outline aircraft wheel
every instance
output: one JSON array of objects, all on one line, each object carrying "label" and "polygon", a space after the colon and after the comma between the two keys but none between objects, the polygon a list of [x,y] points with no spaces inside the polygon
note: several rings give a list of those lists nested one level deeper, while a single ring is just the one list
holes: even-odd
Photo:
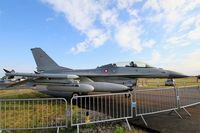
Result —
[{"label": "aircraft wheel", "polygon": [[72,95],[72,97],[79,96],[80,94],[76,92],[75,91]]},{"label": "aircraft wheel", "polygon": [[[76,96],[79,96],[80,95],[79,93],[75,92],[71,95],[71,99],[73,98],[72,103],[73,105],[79,105],[77,104],[78,103],[78,98]],[[74,97],[74,98],[73,97]]]}]

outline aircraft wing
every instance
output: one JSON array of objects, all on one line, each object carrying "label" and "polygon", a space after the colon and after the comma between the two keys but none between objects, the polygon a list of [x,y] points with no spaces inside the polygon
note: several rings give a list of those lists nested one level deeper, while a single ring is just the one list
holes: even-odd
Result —
[{"label": "aircraft wing", "polygon": [[80,77],[76,75],[61,74],[54,74],[50,73],[52,74],[44,73],[20,73],[12,71],[10,72],[11,71],[6,71],[6,74],[4,75],[11,77],[15,76],[19,76],[33,78],[50,78],[65,79],[76,79]]}]

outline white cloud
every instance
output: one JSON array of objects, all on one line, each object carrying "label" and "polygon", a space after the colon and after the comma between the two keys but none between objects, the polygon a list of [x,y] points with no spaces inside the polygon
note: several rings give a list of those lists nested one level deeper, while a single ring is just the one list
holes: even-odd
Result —
[{"label": "white cloud", "polygon": [[186,46],[187,44],[186,35],[182,35],[184,36],[174,36],[167,39],[166,42],[168,45],[175,46]]},{"label": "white cloud", "polygon": [[160,11],[160,6],[158,0],[147,0],[143,6],[143,10],[151,9],[157,11],[157,12]]},{"label": "white cloud", "polygon": [[155,22],[160,22],[162,20],[163,16],[163,14],[161,13],[159,13],[152,16],[149,16],[145,18],[147,20],[145,21],[152,22],[154,23]]},{"label": "white cloud", "polygon": [[153,10],[154,12],[147,13],[147,16],[145,17],[145,21],[149,21],[152,23],[158,23],[162,29],[162,37],[164,38],[162,43],[165,43],[167,48],[181,47],[191,45],[194,43],[192,42],[199,39],[200,16],[197,11],[193,12],[198,7],[200,7],[200,1],[198,0],[190,0],[192,1],[182,0],[177,1],[171,0],[163,0],[165,1],[159,0],[147,0],[143,6],[143,13],[144,11],[148,12],[149,10]]},{"label": "white cloud", "polygon": [[139,24],[134,19],[130,17],[128,21],[128,26],[126,21],[119,19],[120,10],[127,7],[127,15],[137,17],[137,11],[130,8],[133,4],[142,0],[120,0],[114,3],[111,9],[109,3],[103,0],[96,1],[92,0],[60,0],[59,1],[55,0],[43,0],[43,2],[48,4],[53,7],[55,11],[63,13],[65,17],[69,23],[86,36],[85,40],[79,43],[71,49],[72,52],[77,53],[84,52],[88,49],[92,47],[96,48],[102,45],[109,39],[115,38],[117,44],[124,48],[130,49],[133,51],[139,52],[142,50],[141,41],[140,37],[141,31],[139,31]]},{"label": "white cloud", "polygon": [[178,72],[192,76],[199,75],[200,73],[200,63],[199,59],[200,55],[200,49],[198,49],[190,53],[187,53],[181,56],[176,54],[177,53],[173,53],[165,55],[164,55],[158,51],[157,50],[153,50],[152,54],[149,60],[145,60],[151,65],[168,70],[170,70]]},{"label": "white cloud", "polygon": [[[113,1],[102,0],[42,0],[43,2],[48,4],[56,11],[63,14],[68,22],[85,36],[85,39],[74,46],[71,50],[72,52],[77,53],[84,52],[92,48],[96,48],[101,46],[109,40],[115,39],[117,45],[125,49],[130,50],[134,52],[141,52],[143,49],[152,48],[158,43],[166,44],[166,46],[170,46],[171,48],[191,45],[193,43],[190,41],[198,40],[199,36],[200,15],[191,12],[200,6],[199,0],[180,0],[176,1],[172,0],[150,0],[146,1],[142,0],[111,0]],[[157,34],[161,35],[160,36],[156,38]],[[136,6],[137,4],[142,6]],[[153,30],[156,33],[152,33]],[[161,40],[163,42],[158,42]]]},{"label": "white cloud", "polygon": [[119,9],[124,9],[129,8],[134,4],[141,1],[142,0],[117,0],[117,4]]},{"label": "white cloud", "polygon": [[134,23],[130,22],[131,23],[124,24],[119,27],[118,27],[115,37],[116,40],[122,48],[132,50],[138,52],[140,52],[142,49],[141,41],[139,36],[140,36],[141,31],[140,30],[138,27],[136,27]]},{"label": "white cloud", "polygon": [[163,58],[162,63],[165,66],[169,69],[172,70],[184,73],[184,74],[193,75],[199,75],[200,73],[200,63],[199,59],[200,55],[200,49],[198,49],[194,51],[185,55],[184,55],[181,57],[174,56]]},{"label": "white cloud", "polygon": [[[72,26],[73,26],[84,34],[86,35],[86,39],[82,42],[78,43],[78,44],[70,50],[75,53],[85,52],[90,47],[98,47],[102,45],[108,40],[108,36],[107,31],[97,28],[95,22],[100,14],[104,7],[104,5],[97,1],[89,0],[58,0],[60,1],[54,0],[43,0],[44,2],[49,4],[50,5],[58,12],[60,12],[64,14],[66,19],[70,22]],[[108,10],[109,11],[104,11],[103,15],[102,16],[102,21],[107,24],[112,23],[110,24],[114,23],[115,19],[116,18],[114,13],[113,12]]]},{"label": "white cloud", "polygon": [[191,28],[195,22],[195,17],[197,16],[193,17],[190,17],[186,19],[186,20],[182,22],[179,28],[180,30],[179,29],[180,32],[185,31]]},{"label": "white cloud", "polygon": [[87,41],[83,42],[82,42],[76,45],[75,47],[71,48],[71,51],[75,53],[76,55],[78,53],[87,51],[88,45],[89,45]]},{"label": "white cloud", "polygon": [[94,47],[98,47],[104,44],[106,40],[107,41],[109,36],[110,35],[106,33],[99,29],[93,29],[89,31],[88,31],[87,35],[89,39],[90,42],[92,42],[90,43],[94,45]]},{"label": "white cloud", "polygon": [[149,0],[145,2],[142,9],[146,11],[147,11],[150,9],[155,11],[157,11],[149,15],[147,18],[152,21],[157,22],[159,21],[163,23],[163,28],[167,31],[165,32],[170,32],[174,30],[180,23],[185,21],[189,19],[187,17],[190,12],[200,5],[200,4],[199,0],[193,0],[189,1],[185,0],[180,0],[176,1],[172,0]]},{"label": "white cloud", "polygon": [[76,54],[83,52],[86,52],[89,46],[90,47],[92,44],[94,47],[98,47],[104,44],[106,40],[107,41],[109,37],[109,34],[104,32],[100,29],[92,29],[88,31],[87,30],[87,34],[86,32],[88,38],[85,41],[81,42],[71,49],[72,52]]},{"label": "white cloud", "polygon": [[157,50],[153,50],[152,55],[152,56],[149,62],[150,62],[150,64],[154,65],[159,64],[160,58],[161,60],[161,55],[160,54]]},{"label": "white cloud", "polygon": [[[200,25],[199,27],[189,28],[192,30],[189,30],[185,33],[180,34],[182,35],[176,35],[176,34],[168,38],[167,38],[166,42],[168,46],[183,46],[192,45],[192,42],[194,42],[198,40],[200,40]],[[184,23],[184,24],[186,27],[184,29],[188,28],[188,26],[190,22],[186,23],[188,24]],[[182,25],[181,26],[182,28]]]},{"label": "white cloud", "polygon": [[144,47],[151,48],[156,44],[156,41],[152,39],[149,40],[145,42],[144,43]]},{"label": "white cloud", "polygon": [[170,70],[180,72],[184,74],[191,75],[199,75],[200,73],[200,63],[199,59],[200,55],[200,49],[197,49],[192,52],[189,52],[185,54],[183,53],[181,56],[176,53],[172,52],[171,54],[170,52],[166,55],[163,54],[156,50],[153,50],[151,58],[148,60],[146,61],[149,63],[154,66],[157,66],[167,70]]},{"label": "white cloud", "polygon": [[110,10],[103,10],[100,17],[101,17],[101,23],[102,21],[103,25],[112,26],[113,25],[117,25],[118,21],[117,19],[118,15],[117,11],[114,9]]},{"label": "white cloud", "polygon": [[180,61],[181,63],[182,61],[181,67],[180,69],[182,69],[180,70],[189,74],[193,74],[195,75],[200,74],[200,63],[199,59],[200,55],[200,50],[198,49],[199,50],[195,50],[194,52],[187,54],[185,58]]},{"label": "white cloud", "polygon": [[197,28],[193,30],[188,33],[188,38],[192,40],[200,40],[200,27]]},{"label": "white cloud", "polygon": [[189,0],[191,1],[186,1],[188,2],[184,4],[186,5],[182,10],[186,12],[187,12],[192,10],[196,8],[200,5],[200,1],[198,0]]},{"label": "white cloud", "polygon": [[45,2],[51,5],[54,9],[55,10],[64,14],[66,19],[74,26],[78,29],[83,31],[88,29],[92,27],[93,27],[93,23],[95,20],[96,14],[98,14],[100,10],[100,8],[98,5],[98,3],[92,0],[42,0]]}]

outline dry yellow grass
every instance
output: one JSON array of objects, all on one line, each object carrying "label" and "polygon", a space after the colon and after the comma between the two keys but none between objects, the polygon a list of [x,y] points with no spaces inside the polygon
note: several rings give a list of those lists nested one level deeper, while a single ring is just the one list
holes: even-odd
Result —
[{"label": "dry yellow grass", "polygon": [[[139,79],[138,82],[138,86],[141,88],[165,88],[170,86],[165,86],[165,83],[166,79]],[[200,85],[200,79],[197,83],[197,78],[195,77],[188,77],[190,78],[185,78],[175,79],[176,85],[178,87],[185,86],[196,85]]]},{"label": "dry yellow grass", "polygon": [[26,88],[28,89],[20,89],[4,90],[0,90],[0,98],[3,99],[18,99],[33,98],[43,98],[50,97],[50,96],[43,94],[35,90],[30,89]]},{"label": "dry yellow grass", "polygon": [[57,125],[62,126],[66,124],[66,119],[65,115],[66,113],[66,109],[65,102],[64,102],[60,100],[56,101],[50,100],[49,101],[45,100],[43,101],[18,101],[12,102],[14,101],[1,101],[0,106],[0,127],[4,129],[7,128],[25,128],[44,127],[49,127]]},{"label": "dry yellow grass", "polygon": [[[0,127],[3,128],[14,128],[41,127],[52,126],[56,124],[61,125],[65,125],[66,121],[66,117],[64,116],[66,113],[66,107],[64,102],[57,103],[57,107],[55,101],[48,101],[50,102],[44,101],[34,101],[36,102],[29,101],[23,102],[25,101],[18,102],[20,101],[17,102],[1,102],[0,105]],[[46,95],[34,90],[28,89],[20,89],[18,90],[0,90],[0,99],[19,99],[40,98],[46,98],[51,96]],[[55,132],[55,130],[49,129],[47,130],[24,130],[14,131],[17,132],[21,133],[34,132]]]}]

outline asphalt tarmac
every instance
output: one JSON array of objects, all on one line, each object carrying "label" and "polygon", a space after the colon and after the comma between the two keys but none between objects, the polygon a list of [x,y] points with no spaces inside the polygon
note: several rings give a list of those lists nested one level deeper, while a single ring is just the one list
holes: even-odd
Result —
[{"label": "asphalt tarmac", "polygon": [[[176,111],[184,118],[182,119],[173,111],[169,111],[161,113],[154,114],[148,115],[143,116],[147,123],[149,129],[154,129],[152,130],[160,132],[165,133],[200,133],[200,104],[197,105],[185,108],[191,115],[190,117],[182,108]],[[137,94],[137,105],[141,107],[139,108],[141,109],[137,108],[137,112],[144,113],[153,111],[166,110],[170,108],[175,108],[177,107],[176,96],[175,92],[171,89],[167,90],[162,90],[162,92],[158,91],[147,91],[140,93]],[[186,93],[182,93],[180,97],[181,100],[179,104],[187,105],[187,104],[199,102],[200,97],[198,89],[193,91],[187,91]],[[130,119],[130,123],[137,126],[142,128],[146,128],[146,126],[142,120],[143,119],[139,116],[137,117],[132,118],[134,119]],[[146,108],[141,108],[144,106]]]},{"label": "asphalt tarmac", "polygon": [[[191,114],[191,118],[190,116],[186,114],[186,112],[182,109],[178,111],[183,118],[182,120],[175,112],[170,112],[172,113],[167,112],[151,115],[144,116],[144,118],[148,124],[148,128],[149,128],[162,133],[199,133],[200,131],[200,104],[198,105],[197,105],[186,108],[187,110]],[[130,123],[138,127],[142,128],[146,128],[146,127],[141,118],[142,117],[134,117],[133,119],[129,119]]]}]

